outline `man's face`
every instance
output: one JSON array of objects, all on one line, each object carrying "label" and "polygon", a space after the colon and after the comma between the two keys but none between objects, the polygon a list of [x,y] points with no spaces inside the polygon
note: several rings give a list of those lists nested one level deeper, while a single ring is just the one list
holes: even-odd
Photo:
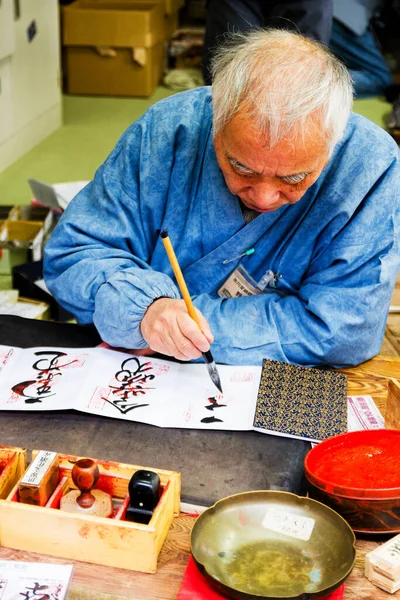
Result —
[{"label": "man's face", "polygon": [[316,126],[311,124],[305,134],[295,139],[283,140],[270,151],[263,135],[257,135],[251,127],[251,121],[248,116],[238,113],[214,139],[214,146],[218,162],[230,191],[241,199],[244,205],[260,213],[274,211],[286,204],[293,204],[300,200],[310,186],[316,181],[329,159],[327,146]]}]

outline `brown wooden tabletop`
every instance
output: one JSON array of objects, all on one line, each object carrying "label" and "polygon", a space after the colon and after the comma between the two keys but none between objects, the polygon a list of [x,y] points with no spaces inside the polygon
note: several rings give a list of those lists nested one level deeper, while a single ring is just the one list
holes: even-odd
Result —
[{"label": "brown wooden tabletop", "polygon": [[[153,575],[58,558],[0,547],[0,559],[7,559],[74,564],[75,567],[68,600],[176,600],[190,552],[190,532],[195,518],[181,514],[174,521],[160,554],[157,573]],[[355,368],[343,371],[348,375],[348,395],[371,395],[383,414],[385,414],[388,378],[400,379],[400,358],[392,357],[379,356]],[[364,576],[364,555],[385,539],[357,539],[357,559],[355,567],[346,583],[344,600],[387,600],[391,596],[369,582]]]}]

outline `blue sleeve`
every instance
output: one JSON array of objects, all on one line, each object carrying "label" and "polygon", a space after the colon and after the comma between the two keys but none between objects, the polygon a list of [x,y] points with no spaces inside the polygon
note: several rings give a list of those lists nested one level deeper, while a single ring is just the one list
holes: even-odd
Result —
[{"label": "blue sleeve", "polygon": [[275,293],[232,299],[216,299],[204,293],[196,297],[195,304],[209,322],[215,339],[212,350],[216,362],[232,364],[261,364],[263,357],[308,366],[329,365],[341,367],[359,364],[378,353],[383,339],[389,306],[399,267],[400,196],[399,191],[400,172],[397,159],[383,174],[364,199],[350,221],[337,234],[332,242],[316,251],[297,294],[282,297]]},{"label": "blue sleeve", "polygon": [[[149,263],[157,238],[157,227],[151,220],[157,221],[162,207],[162,196],[168,187],[169,175],[168,160],[165,153],[161,156],[157,155],[159,144],[152,139],[153,133],[149,124],[150,116],[145,116],[129,128],[104,164],[99,168],[93,181],[70,203],[45,248],[44,275],[47,286],[60,304],[73,313],[80,324],[94,323],[101,337],[111,345],[135,348],[141,348],[147,345],[140,331],[140,323],[149,305],[158,297],[180,298],[179,293],[171,278],[150,268]],[[154,210],[142,205],[139,172],[152,184]],[[153,172],[149,172],[149,153],[152,157]]]}]

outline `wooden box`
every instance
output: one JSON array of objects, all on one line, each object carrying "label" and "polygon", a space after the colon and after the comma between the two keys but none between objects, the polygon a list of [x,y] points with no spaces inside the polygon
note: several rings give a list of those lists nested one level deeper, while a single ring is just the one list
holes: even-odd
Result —
[{"label": "wooden box", "polygon": [[[158,504],[148,525],[131,522],[123,520],[124,512],[129,501],[128,484],[133,474],[138,470],[149,468],[125,464],[105,461],[95,459],[100,471],[100,477],[95,487],[111,494],[114,501],[119,499],[119,507],[113,517],[107,518],[60,511],[57,507],[62,495],[70,489],[76,489],[71,478],[71,470],[76,461],[81,457],[59,454],[59,482],[58,486],[44,507],[18,503],[18,482],[6,498],[0,501],[0,541],[3,546],[110,566],[151,573],[156,572],[158,555],[166,537],[174,516],[180,513],[180,473],[163,470],[153,469],[160,476],[162,492]],[[33,451],[34,458],[38,451]]]},{"label": "wooden box", "polygon": [[4,446],[0,446],[0,499],[6,498],[17,482],[22,476],[26,468],[26,449]]}]

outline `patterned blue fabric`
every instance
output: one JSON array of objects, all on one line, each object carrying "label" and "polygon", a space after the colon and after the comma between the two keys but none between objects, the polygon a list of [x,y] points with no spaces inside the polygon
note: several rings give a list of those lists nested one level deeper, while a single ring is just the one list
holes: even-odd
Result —
[{"label": "patterned blue fabric", "polygon": [[[154,105],[126,131],[109,157],[98,170],[93,181],[71,202],[48,242],[45,254],[45,280],[51,292],[64,307],[74,313],[81,324],[94,323],[103,339],[112,346],[138,349],[147,346],[140,330],[141,319],[150,303],[159,296],[179,297],[172,270],[158,232],[167,227],[194,303],[208,321],[215,338],[211,348],[216,362],[231,364],[261,364],[263,357],[303,365],[355,365],[378,353],[384,333],[389,303],[399,267],[399,200],[400,176],[398,148],[388,134],[361,116],[352,115],[343,140],[338,144],[326,169],[298,203],[261,215],[245,226],[238,199],[229,192],[217,163],[212,140],[212,108],[210,87],[180,93]],[[282,274],[276,289],[268,287],[262,295],[236,298],[219,298],[216,291],[240,262],[256,282],[269,270]],[[224,265],[223,260],[239,255],[253,246],[255,253]]]}]

